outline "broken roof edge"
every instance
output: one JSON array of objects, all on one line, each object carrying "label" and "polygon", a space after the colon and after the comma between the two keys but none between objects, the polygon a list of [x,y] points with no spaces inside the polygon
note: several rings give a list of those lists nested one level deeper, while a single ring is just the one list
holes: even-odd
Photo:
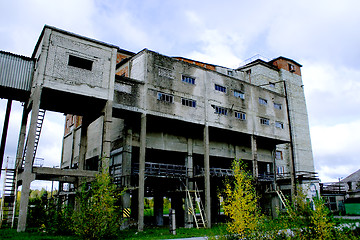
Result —
[{"label": "broken roof edge", "polygon": [[31,59],[32,58],[34,58],[43,37],[46,29],[49,29],[55,31],[71,36],[82,39],[88,41],[105,46],[112,48],[116,48],[118,52],[119,52],[130,55],[135,55],[135,53],[127,50],[121,49],[121,48],[117,46],[112,44],[106,43],[102,41],[87,37],[68,31],[64,30],[48,25],[44,25],[44,26],[40,35],[33,51]]}]

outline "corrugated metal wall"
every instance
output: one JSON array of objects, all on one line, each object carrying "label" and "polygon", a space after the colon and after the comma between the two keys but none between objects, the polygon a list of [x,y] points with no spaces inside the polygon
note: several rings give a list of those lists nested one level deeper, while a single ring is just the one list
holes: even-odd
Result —
[{"label": "corrugated metal wall", "polygon": [[31,87],[32,78],[34,67],[34,62],[32,59],[21,56],[19,56],[6,52],[0,51],[0,86],[2,86],[21,90],[30,91]]}]

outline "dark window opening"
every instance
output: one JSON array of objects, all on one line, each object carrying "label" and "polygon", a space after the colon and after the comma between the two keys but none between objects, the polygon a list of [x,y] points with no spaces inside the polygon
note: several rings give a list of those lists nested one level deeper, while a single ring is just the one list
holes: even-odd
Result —
[{"label": "dark window opening", "polygon": [[215,85],[215,90],[226,93],[226,87],[216,84]]},{"label": "dark window opening", "polygon": [[186,76],[183,75],[182,77],[182,81],[190,84],[195,84],[195,78]]},{"label": "dark window opening", "polygon": [[215,110],[215,113],[218,114],[223,115],[227,115],[227,109],[219,106],[212,105],[212,106]]},{"label": "dark window opening", "polygon": [[240,112],[236,112],[235,110],[235,118],[242,120],[246,120],[246,113]]},{"label": "dark window opening", "polygon": [[158,100],[161,101],[172,103],[173,103],[174,97],[172,95],[158,92],[157,97]]},{"label": "dark window opening", "polygon": [[91,71],[92,69],[93,61],[86,59],[71,55],[69,55],[68,64],[70,66],[71,66],[87,70]]},{"label": "dark window opening", "polygon": [[196,106],[196,102],[195,100],[182,98],[182,105],[186,106],[193,107],[195,108]]},{"label": "dark window opening", "polygon": [[269,119],[264,118],[260,118],[260,123],[263,125],[270,125],[270,123]]}]

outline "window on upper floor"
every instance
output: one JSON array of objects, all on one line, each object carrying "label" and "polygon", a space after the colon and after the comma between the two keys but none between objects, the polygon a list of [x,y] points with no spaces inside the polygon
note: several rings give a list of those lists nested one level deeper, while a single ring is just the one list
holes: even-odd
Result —
[{"label": "window on upper floor", "polygon": [[274,103],[274,108],[277,109],[281,110],[282,108],[282,104],[276,103]]},{"label": "window on upper floor", "polygon": [[226,93],[226,87],[216,84],[215,85],[215,90]]},{"label": "window on upper floor", "polygon": [[234,96],[242,99],[245,99],[245,96],[243,92],[242,91],[234,90]]},{"label": "window on upper floor", "polygon": [[174,97],[173,95],[163,93],[159,92],[157,94],[157,100],[166,102],[173,103]]},{"label": "window on upper floor", "polygon": [[223,107],[213,105],[211,106],[215,109],[215,113],[218,114],[223,115],[227,115],[227,109]]},{"label": "window on upper floor", "polygon": [[275,127],[282,129],[284,128],[284,124],[282,122],[276,121],[275,123]]},{"label": "window on upper floor", "polygon": [[289,67],[289,71],[291,72],[295,72],[295,65],[289,63],[288,65]]},{"label": "window on upper floor", "polygon": [[92,69],[93,62],[94,61],[83,58],[72,55],[69,55],[68,61],[68,65],[70,66],[79,68],[91,71]]},{"label": "window on upper floor", "polygon": [[195,84],[195,78],[183,75],[182,76],[182,81],[186,83],[193,84]]},{"label": "window on upper floor", "polygon": [[229,76],[233,76],[233,71],[232,70],[228,70],[227,73]]},{"label": "window on upper floor", "polygon": [[282,151],[276,151],[275,154],[275,158],[278,160],[283,160],[283,156]]},{"label": "window on upper floor", "polygon": [[259,98],[259,103],[263,105],[267,105],[267,100],[262,98]]},{"label": "window on upper floor", "polygon": [[260,123],[263,125],[270,125],[270,120],[266,118],[260,118]]},{"label": "window on upper floor", "polygon": [[194,107],[195,109],[196,105],[196,101],[191,99],[182,98],[182,105],[190,107]]},{"label": "window on upper floor", "polygon": [[235,111],[235,118],[242,120],[246,120],[246,113],[242,112],[239,112]]}]

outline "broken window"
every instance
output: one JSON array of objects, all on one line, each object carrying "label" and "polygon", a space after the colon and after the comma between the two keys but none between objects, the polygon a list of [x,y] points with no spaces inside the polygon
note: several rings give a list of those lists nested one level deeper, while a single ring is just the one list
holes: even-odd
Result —
[{"label": "broken window", "polygon": [[282,108],[282,104],[276,103],[274,103],[274,108],[277,109],[281,110]]},{"label": "broken window", "polygon": [[183,75],[182,77],[182,81],[190,84],[195,84],[195,78],[186,76]]},{"label": "broken window", "polygon": [[270,125],[270,123],[269,119],[265,118],[260,118],[260,123],[263,125]]},{"label": "broken window", "polygon": [[267,100],[262,98],[259,98],[259,103],[263,105],[267,105]]},{"label": "broken window", "polygon": [[215,85],[215,90],[226,93],[226,87],[216,84]]},{"label": "broken window", "polygon": [[235,111],[235,118],[242,120],[246,120],[246,113],[242,112],[239,112]]},{"label": "broken window", "polygon": [[284,128],[284,126],[282,122],[276,121],[275,123],[275,127],[282,129]]},{"label": "broken window", "polygon": [[86,59],[72,55],[69,55],[68,64],[70,66],[71,66],[87,70],[91,71],[92,69],[93,61],[91,60]]},{"label": "broken window", "polygon": [[196,102],[195,100],[182,98],[182,105],[186,106],[193,107],[195,108],[196,106]]},{"label": "broken window", "polygon": [[173,97],[174,99],[173,95],[163,93],[159,92],[158,92],[157,96],[157,100],[166,102],[173,103]]},{"label": "broken window", "polygon": [[240,91],[234,90],[234,96],[242,99],[245,99],[245,97],[244,93]]}]

